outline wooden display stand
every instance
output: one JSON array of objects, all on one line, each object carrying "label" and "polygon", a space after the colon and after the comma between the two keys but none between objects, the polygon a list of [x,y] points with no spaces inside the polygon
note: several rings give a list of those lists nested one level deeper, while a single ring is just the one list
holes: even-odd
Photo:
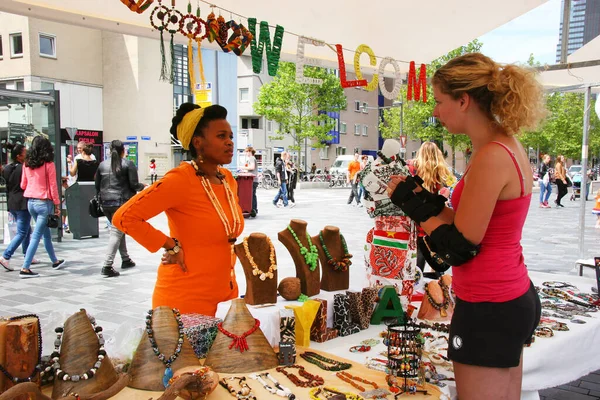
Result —
[{"label": "wooden display stand", "polygon": [[[322,266],[321,290],[330,291],[348,290],[349,286],[349,268],[345,271],[336,271],[333,266],[329,265],[327,258],[320,240],[319,235],[311,237],[313,244],[319,249],[319,259]],[[339,228],[334,226],[325,226],[323,230],[323,239],[330,255],[333,259],[340,260],[345,256]]]},{"label": "wooden display stand", "polygon": [[[242,265],[246,279],[246,293],[244,297],[246,304],[253,305],[268,304],[277,302],[277,270],[273,270],[273,278],[268,278],[261,280],[259,275],[253,275],[253,268],[250,263],[246,254],[243,243],[235,245],[235,252],[239,259]],[[271,250],[266,235],[262,233],[252,233],[248,238],[248,245],[249,251],[256,264],[261,272],[268,272],[271,264],[270,257]]]},{"label": "wooden display stand", "polygon": [[[61,370],[70,375],[75,374],[82,374],[92,368],[97,361],[100,344],[97,336],[85,310],[81,309],[80,311],[71,316],[65,321],[60,352],[60,362]],[[76,393],[82,396],[88,396],[106,391],[117,384],[119,378],[107,354],[93,377],[87,380],[71,381],[55,380],[52,394],[52,398],[61,398]]]},{"label": "wooden display stand", "polygon": [[[166,367],[164,363],[158,359],[153,350],[147,334],[145,330],[135,353],[129,371],[131,378],[130,387],[138,389],[154,391],[164,391],[163,378]],[[152,317],[152,328],[154,332],[154,338],[160,352],[163,353],[166,357],[170,357],[176,347],[179,336],[179,329],[177,321],[171,308],[164,306],[154,309]],[[173,371],[190,366],[199,366],[200,362],[195,355],[194,351],[186,336],[184,334],[184,342],[180,354],[171,366]]]},{"label": "wooden display stand", "polygon": [[[29,317],[11,321],[0,321],[0,364],[10,373],[15,377],[23,379],[29,377],[39,362],[39,352],[38,319],[34,317]],[[0,394],[14,386],[14,385],[4,374],[0,373]],[[22,395],[14,399],[23,400],[28,400],[28,396]],[[39,373],[32,378],[39,384]]]},{"label": "wooden display stand", "polygon": [[[211,367],[216,373],[247,373],[260,371],[276,367],[278,363],[278,358],[259,326],[259,328],[245,338],[249,348],[242,352],[235,347],[231,347],[233,339],[227,336],[220,330],[205,360],[204,365]],[[244,299],[234,299],[222,325],[224,330],[232,334],[240,336],[254,327],[256,322],[246,306]]]},{"label": "wooden display stand", "polygon": [[[295,239],[287,228],[278,233],[278,239],[288,250],[294,261],[296,270],[296,275],[301,281],[301,287],[302,293],[309,297],[315,296],[320,293],[320,269],[318,261],[315,271],[311,271],[305,260]],[[289,224],[296,234],[301,243],[307,248],[312,244],[307,242],[307,222],[302,220],[292,219]]]}]

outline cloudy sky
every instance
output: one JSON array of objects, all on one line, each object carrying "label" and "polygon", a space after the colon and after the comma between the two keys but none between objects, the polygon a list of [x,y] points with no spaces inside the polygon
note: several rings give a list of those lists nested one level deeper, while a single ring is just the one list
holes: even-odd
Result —
[{"label": "cloudy sky", "polygon": [[554,64],[556,59],[556,46],[558,42],[560,17],[561,0],[549,0],[549,1],[526,14],[498,28],[479,38],[483,43],[482,52],[497,61],[505,63],[518,62],[525,62],[532,52],[538,62],[550,64]]}]

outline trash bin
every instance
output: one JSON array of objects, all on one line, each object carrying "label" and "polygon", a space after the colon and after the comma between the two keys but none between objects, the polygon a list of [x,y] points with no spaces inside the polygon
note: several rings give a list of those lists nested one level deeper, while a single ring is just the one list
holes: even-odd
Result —
[{"label": "trash bin", "polygon": [[65,194],[68,214],[69,227],[74,239],[81,239],[91,237],[96,239],[99,235],[99,228],[98,219],[94,218],[89,215],[89,202],[96,193],[95,182],[77,182],[65,190]]},{"label": "trash bin", "polygon": [[246,216],[250,215],[252,208],[252,198],[253,188],[254,176],[250,174],[238,174],[236,178],[238,185],[238,192],[239,204],[242,210],[242,213]]}]

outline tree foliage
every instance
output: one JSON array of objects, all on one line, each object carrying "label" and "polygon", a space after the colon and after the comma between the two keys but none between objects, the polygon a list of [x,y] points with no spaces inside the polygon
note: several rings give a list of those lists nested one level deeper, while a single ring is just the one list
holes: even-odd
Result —
[{"label": "tree foliage", "polygon": [[254,105],[254,109],[257,114],[279,123],[279,129],[271,139],[282,139],[287,135],[291,136],[294,142],[293,149],[300,149],[306,137],[313,147],[323,147],[325,142],[332,139],[328,134],[334,127],[334,120],[322,112],[338,112],[347,107],[346,97],[338,77],[322,68],[306,66],[304,69],[306,77],[319,78],[323,80],[323,85],[302,84],[296,82],[296,65],[288,62],[280,62],[277,76],[269,83],[262,86],[257,101]]},{"label": "tree foliage", "polygon": [[[427,84],[427,102],[417,101],[406,103],[406,86],[402,88],[398,100],[404,103],[402,109],[396,107],[383,110],[383,119],[380,124],[380,129],[384,138],[397,138],[401,130],[411,139],[429,140],[447,143],[453,150],[452,166],[455,166],[454,153],[458,150],[466,150],[470,145],[469,138],[465,135],[452,135],[440,124],[432,119],[433,111],[435,104],[432,85]],[[476,40],[454,50],[432,61],[427,67],[427,75],[430,79],[438,68],[439,68],[450,60],[463,54],[477,52],[481,49],[482,43]],[[402,128],[400,114],[403,110]]]}]

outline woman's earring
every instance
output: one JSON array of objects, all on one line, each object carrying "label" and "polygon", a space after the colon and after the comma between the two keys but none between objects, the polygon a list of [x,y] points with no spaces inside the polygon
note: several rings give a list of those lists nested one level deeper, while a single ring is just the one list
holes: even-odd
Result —
[{"label": "woman's earring", "polygon": [[199,155],[198,157],[198,161],[199,163],[203,163],[204,161],[203,157],[201,156],[203,155]]}]

